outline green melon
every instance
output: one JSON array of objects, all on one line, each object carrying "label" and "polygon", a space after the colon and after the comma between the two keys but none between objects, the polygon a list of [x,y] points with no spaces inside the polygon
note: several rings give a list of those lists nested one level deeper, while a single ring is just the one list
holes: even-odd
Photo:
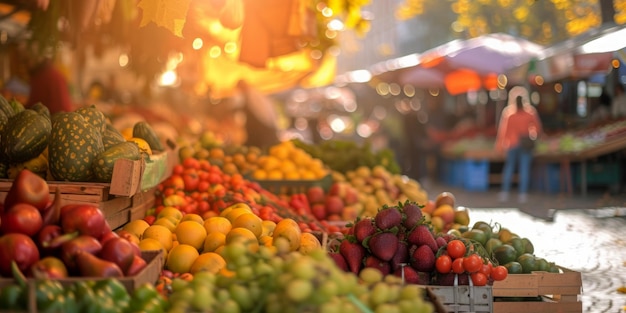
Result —
[{"label": "green melon", "polygon": [[116,144],[126,141],[122,134],[109,123],[107,123],[105,130],[102,134],[102,140],[104,147],[105,151],[111,147]]},{"label": "green melon", "polygon": [[111,182],[115,162],[119,159],[137,160],[141,159],[141,153],[137,145],[133,142],[124,141],[116,144],[107,149],[98,155],[93,161],[92,166],[96,181],[103,182]]},{"label": "green melon", "polygon": [[9,162],[22,162],[36,157],[44,151],[48,144],[51,134],[51,121],[43,115],[29,109],[25,109],[10,118],[3,128],[0,134],[0,156]]},{"label": "green melon", "polygon": [[49,157],[48,155],[50,173],[55,180],[68,181],[91,181],[94,177],[92,166],[93,161],[104,149],[100,132],[80,114],[76,112],[60,112],[53,115],[52,120],[52,131],[48,149]]},{"label": "green melon", "polygon": [[106,118],[104,114],[94,105],[88,105],[90,106],[85,106],[77,109],[75,112],[81,114],[87,122],[91,124],[101,133],[105,132],[106,126]]},{"label": "green melon", "polygon": [[165,151],[162,143],[156,132],[153,129],[150,124],[144,121],[141,121],[134,124],[133,129],[133,137],[144,139],[148,143],[150,147],[153,151]]}]

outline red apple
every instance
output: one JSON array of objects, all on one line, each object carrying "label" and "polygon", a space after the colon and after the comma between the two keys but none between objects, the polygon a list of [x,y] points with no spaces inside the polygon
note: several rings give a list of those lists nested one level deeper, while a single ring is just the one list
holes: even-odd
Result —
[{"label": "red apple", "polygon": [[124,271],[124,275],[127,276],[134,276],[136,275],[147,266],[147,263],[141,256],[135,255],[132,262],[128,268]]},{"label": "red apple", "polygon": [[12,233],[0,236],[0,275],[7,277],[12,277],[11,264],[12,260],[15,260],[20,270],[25,273],[28,274],[30,268],[40,257],[39,251],[34,241],[28,236],[18,233]]},{"label": "red apple", "polygon": [[307,189],[307,197],[308,201],[312,204],[323,203],[325,199],[325,194],[324,189],[320,186],[313,186]]},{"label": "red apple", "polygon": [[50,201],[50,194],[49,187],[46,181],[40,176],[27,169],[23,169],[15,178],[8,192],[4,201],[4,206],[7,210],[19,203],[26,203],[31,205],[40,210],[44,210]]},{"label": "red apple", "polygon": [[99,257],[104,260],[112,262],[119,266],[121,270],[125,272],[129,268],[132,263],[135,256],[135,250],[131,243],[125,239],[118,237],[109,240],[104,243],[99,253]]},{"label": "red apple", "polygon": [[3,222],[0,226],[0,230],[3,234],[14,233],[20,233],[29,236],[33,236],[39,232],[43,225],[43,219],[38,209],[33,205],[26,203],[17,203],[4,212],[1,217]]},{"label": "red apple", "polygon": [[345,196],[345,187],[346,185],[340,182],[336,182],[334,183],[333,183],[329,189],[329,190],[328,194],[338,196],[342,198]]},{"label": "red apple", "polygon": [[342,211],[343,211],[344,205],[343,201],[341,197],[337,195],[332,195],[325,198],[325,206],[327,214],[328,215],[336,214],[337,215],[341,215]]},{"label": "red apple", "polygon": [[358,192],[354,187],[348,186],[346,189],[344,200],[346,206],[355,204],[359,202],[359,196]]}]

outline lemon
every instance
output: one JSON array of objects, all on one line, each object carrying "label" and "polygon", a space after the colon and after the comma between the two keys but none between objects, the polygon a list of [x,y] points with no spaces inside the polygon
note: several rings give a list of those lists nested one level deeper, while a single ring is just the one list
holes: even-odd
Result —
[{"label": "lemon", "polygon": [[179,244],[187,244],[192,246],[198,250],[203,248],[204,243],[207,233],[203,225],[195,221],[188,220],[180,222],[174,231]]},{"label": "lemon", "polygon": [[150,146],[144,139],[135,137],[134,137],[127,139],[127,141],[132,142],[134,142],[138,147],[140,151],[140,152],[145,153],[149,155],[152,155],[152,151]]},{"label": "lemon", "polygon": [[129,222],[125,225],[124,224],[123,230],[124,230],[137,237],[141,239],[144,231],[150,226],[145,220],[141,219],[137,219]]}]

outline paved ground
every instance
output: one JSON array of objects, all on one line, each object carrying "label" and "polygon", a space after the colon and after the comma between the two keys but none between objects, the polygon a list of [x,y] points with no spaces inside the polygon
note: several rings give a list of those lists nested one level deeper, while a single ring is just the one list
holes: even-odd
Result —
[{"label": "paved ground", "polygon": [[589,191],[587,195],[583,196],[576,192],[570,196],[537,192],[530,193],[527,203],[519,204],[515,193],[511,194],[510,201],[503,203],[498,202],[498,188],[493,186],[484,192],[470,192],[459,188],[438,184],[422,183],[431,198],[444,191],[452,192],[457,200],[457,205],[469,208],[471,220],[496,221],[515,232],[530,239],[535,244],[535,255],[543,257],[559,265],[582,273],[583,289],[580,299],[583,305],[583,312],[597,312],[620,313],[626,310],[626,294],[617,293],[617,287],[626,286],[626,210],[626,193],[613,194],[601,188]]}]

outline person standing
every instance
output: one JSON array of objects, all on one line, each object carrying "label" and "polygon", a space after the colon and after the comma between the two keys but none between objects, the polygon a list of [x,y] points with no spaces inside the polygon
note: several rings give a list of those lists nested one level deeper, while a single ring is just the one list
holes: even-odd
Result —
[{"label": "person standing", "polygon": [[519,185],[518,201],[522,203],[527,202],[527,196],[530,180],[530,172],[533,154],[532,149],[525,148],[522,142],[524,137],[533,139],[537,139],[542,132],[542,125],[537,112],[534,107],[525,101],[522,96],[517,96],[503,110],[497,132],[495,146],[496,150],[504,152],[506,156],[503,169],[501,185],[501,190],[499,197],[501,202],[508,201],[509,193],[511,188],[513,175],[516,167],[518,168]]},{"label": "person standing", "polygon": [[624,87],[620,82],[615,85],[613,100],[611,106],[613,119],[614,118],[626,117],[626,95]]}]

